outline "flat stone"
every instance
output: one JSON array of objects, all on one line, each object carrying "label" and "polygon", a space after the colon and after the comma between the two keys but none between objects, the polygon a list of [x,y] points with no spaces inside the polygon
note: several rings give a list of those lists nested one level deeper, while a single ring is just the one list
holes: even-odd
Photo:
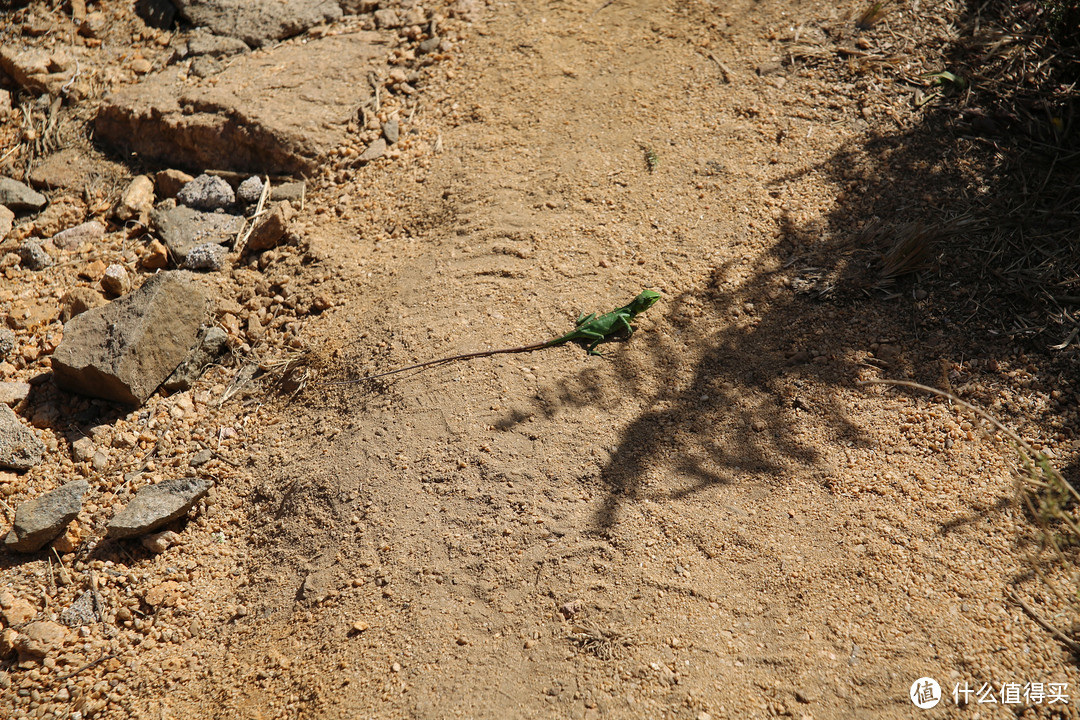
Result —
[{"label": "flat stone", "polygon": [[197,345],[162,385],[163,389],[170,392],[183,391],[188,390],[201,375],[206,366],[224,354],[228,349],[228,335],[224,330],[212,325],[204,330]]},{"label": "flat stone", "polygon": [[257,220],[247,241],[245,249],[255,252],[261,251],[275,247],[282,241],[290,220],[295,214],[289,202],[283,201],[275,205],[273,209],[263,215]]},{"label": "flat stone", "polygon": [[67,189],[80,191],[87,186],[94,171],[91,161],[85,152],[71,148],[62,150],[47,157],[30,170],[29,179],[32,186],[39,189]]},{"label": "flat stone", "polygon": [[66,484],[33,500],[20,504],[16,510],[14,523],[4,542],[8,549],[23,552],[35,552],[59,535],[67,524],[77,516],[82,507],[82,500],[89,487],[85,478]]},{"label": "flat stone", "polygon": [[29,395],[31,387],[29,383],[15,382],[6,381],[8,382],[0,382],[0,403],[8,406],[13,407],[24,401]]},{"label": "flat stone", "polygon": [[0,177],[0,205],[4,205],[10,210],[16,213],[23,212],[36,212],[42,209],[47,203],[46,197],[25,184],[9,178]]},{"label": "flat stone", "polygon": [[192,83],[181,79],[178,65],[115,92],[103,101],[95,121],[96,138],[125,153],[134,151],[146,159],[177,167],[200,169],[210,167],[268,174],[313,174],[326,155],[347,140],[347,126],[356,118],[356,110],[371,94],[370,84],[361,81],[367,70],[381,63],[386,51],[381,33],[360,32],[321,38],[302,44],[282,45],[264,53],[242,56],[215,77],[213,83]]},{"label": "flat stone", "polygon": [[399,121],[396,119],[391,119],[382,125],[382,132],[386,143],[392,145],[398,142],[399,138]]},{"label": "flat stone", "polygon": [[52,236],[52,241],[55,246],[63,250],[77,250],[84,242],[96,242],[104,237],[105,229],[101,223],[96,220],[92,220],[62,231]]},{"label": "flat stone", "polygon": [[288,201],[298,208],[305,199],[306,191],[306,183],[302,181],[272,185],[269,194],[269,200],[274,201]]},{"label": "flat stone", "polygon": [[385,153],[387,149],[387,140],[381,137],[371,143],[365,151],[358,157],[358,162],[362,163],[369,162],[382,157]]},{"label": "flat stone", "polygon": [[176,261],[182,264],[193,248],[210,242],[224,244],[231,242],[241,230],[243,223],[240,217],[222,213],[207,213],[180,205],[166,210],[155,210],[151,216],[152,225]]},{"label": "flat stone", "polygon": [[25,471],[38,464],[41,460],[46,448],[38,438],[35,432],[21,423],[12,409],[5,404],[0,404],[0,468],[7,468],[19,471]]},{"label": "flat stone", "polygon": [[317,25],[336,21],[342,17],[341,7],[336,0],[290,0],[286,3],[279,0],[172,0],[181,15],[193,25],[207,28],[217,35],[239,38],[253,47],[259,47],[271,41],[284,39],[301,33]]},{"label": "flat stone", "polygon": [[51,356],[54,378],[59,386],[70,391],[133,405],[141,405],[184,359],[197,340],[199,329],[205,316],[207,302],[202,285],[193,275],[184,271],[158,272],[146,281],[141,288],[102,307],[88,310],[65,324],[63,340]]},{"label": "flat stone", "polygon": [[203,174],[186,184],[176,196],[177,203],[199,210],[210,211],[231,206],[235,201],[235,196],[232,187],[222,178],[211,175]]},{"label": "flat stone", "polygon": [[186,514],[193,505],[209,491],[213,484],[212,480],[194,477],[186,477],[167,480],[140,489],[130,503],[114,516],[107,527],[107,536],[115,538],[128,538],[148,533]]}]

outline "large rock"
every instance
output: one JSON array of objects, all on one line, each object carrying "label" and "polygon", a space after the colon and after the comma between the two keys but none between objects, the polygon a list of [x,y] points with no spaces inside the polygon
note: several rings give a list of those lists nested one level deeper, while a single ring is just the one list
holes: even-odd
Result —
[{"label": "large rock", "polygon": [[117,538],[126,538],[148,533],[182,516],[201,498],[209,491],[213,484],[211,480],[194,477],[186,477],[167,480],[140,489],[130,503],[114,516],[107,527],[107,536]]},{"label": "large rock", "polygon": [[151,221],[155,230],[177,262],[182,264],[193,249],[208,243],[225,244],[233,241],[244,225],[240,217],[228,214],[204,212],[180,205],[166,210],[155,210],[151,215]]},{"label": "large rock", "polygon": [[22,471],[30,469],[41,461],[45,448],[33,430],[24,426],[19,420],[16,414],[5,404],[0,404],[0,468],[7,468]]},{"label": "large rock", "polygon": [[15,212],[38,211],[46,205],[47,199],[42,195],[23,183],[9,178],[0,177],[0,204]]},{"label": "large rock", "polygon": [[134,405],[142,404],[185,358],[197,340],[200,326],[205,317],[207,302],[201,283],[191,274],[183,271],[161,272],[147,280],[141,288],[104,306],[86,311],[71,320],[65,327],[63,340],[53,353],[52,364],[55,379],[61,387],[75,392]]},{"label": "large rock", "polygon": [[206,167],[272,174],[312,174],[327,153],[347,140],[347,124],[356,118],[357,108],[371,95],[371,87],[363,79],[387,52],[379,33],[359,32],[313,40],[305,44],[285,45],[261,54],[240,57],[213,79],[213,83],[190,84],[181,79],[178,66],[107,96],[96,117],[96,137],[125,153],[136,152],[146,159],[177,167],[199,170]]},{"label": "large rock", "polygon": [[216,35],[240,38],[253,47],[261,46],[270,41],[284,39],[301,33],[313,26],[338,20],[342,15],[342,9],[336,0],[221,0],[172,0],[184,18],[196,26],[209,28]]},{"label": "large rock", "polygon": [[31,623],[20,629],[18,637],[14,640],[14,649],[18,651],[20,664],[30,661],[40,661],[47,657],[54,656],[61,651],[68,638],[68,631],[63,626],[51,621],[41,621]]},{"label": "large rock", "polygon": [[35,552],[59,535],[70,521],[74,519],[81,510],[83,497],[90,487],[84,478],[62,486],[33,500],[20,504],[16,510],[14,524],[4,541],[5,545],[8,549],[23,552]]}]

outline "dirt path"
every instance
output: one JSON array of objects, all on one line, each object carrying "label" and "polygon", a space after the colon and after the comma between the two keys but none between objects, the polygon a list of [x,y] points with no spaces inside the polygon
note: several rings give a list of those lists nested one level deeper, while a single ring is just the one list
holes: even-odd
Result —
[{"label": "dirt path", "polygon": [[[777,72],[780,34],[838,13],[814,2],[774,5],[738,0],[718,11],[701,3],[572,2],[544,4],[512,1],[490,7],[464,50],[430,122],[442,146],[427,163],[387,175],[372,165],[310,202],[341,211],[303,217],[313,252],[332,270],[335,307],[306,329],[332,380],[471,350],[532,342],[562,333],[577,314],[622,305],[646,286],[664,293],[631,340],[595,358],[572,346],[445,366],[375,386],[309,387],[298,399],[245,410],[262,435],[248,445],[254,481],[233,491],[246,529],[218,586],[223,622],[151,663],[141,693],[149,715],[235,717],[907,718],[917,714],[907,695],[913,680],[931,675],[945,687],[943,703],[927,717],[1014,717],[1014,706],[955,707],[953,686],[1012,683],[1080,681],[1062,646],[1005,596],[1005,586],[1027,569],[1019,544],[1029,525],[1012,507],[1009,448],[981,438],[968,420],[933,399],[855,386],[858,377],[944,378],[966,352],[945,321],[923,317],[912,301],[865,295],[825,299],[804,290],[841,223],[835,211],[850,188],[833,170],[866,161],[867,114],[850,86],[809,70]],[[1028,706],[1029,717],[1069,713],[1045,704]]]},{"label": "dirt path", "polygon": [[[441,149],[428,170],[364,189],[338,222],[315,224],[316,247],[340,260],[350,291],[317,332],[347,341],[335,362],[362,372],[475,349],[529,342],[559,333],[577,313],[621,304],[645,286],[665,293],[632,340],[596,360],[573,348],[446,366],[377,387],[308,392],[296,418],[284,423],[288,462],[270,461],[249,509],[258,523],[247,586],[238,592],[249,613],[227,628],[230,663],[196,688],[213,690],[201,706],[208,713],[221,702],[250,716],[384,717],[910,717],[909,685],[927,674],[944,685],[1077,680],[1060,647],[1002,594],[1006,581],[1022,571],[1007,460],[954,413],[932,400],[857,389],[852,380],[875,375],[872,350],[902,375],[952,359],[941,331],[916,346],[908,303],[821,303],[791,290],[804,248],[795,239],[831,211],[839,189],[820,168],[859,140],[860,116],[842,100],[830,103],[836,117],[800,120],[809,89],[828,90],[817,77],[758,75],[775,57],[768,35],[784,18],[751,2],[726,7],[727,26],[707,49],[698,8],[619,2],[496,6],[459,68]],[[380,238],[390,206],[402,232]],[[944,714],[959,712],[947,695]]]}]

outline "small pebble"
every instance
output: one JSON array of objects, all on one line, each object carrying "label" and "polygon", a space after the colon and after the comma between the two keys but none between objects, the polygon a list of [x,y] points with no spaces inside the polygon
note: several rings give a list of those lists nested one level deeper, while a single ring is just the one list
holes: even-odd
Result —
[{"label": "small pebble", "polygon": [[236,193],[236,201],[243,205],[252,205],[258,202],[263,190],[263,181],[257,176],[251,176],[242,182],[238,187]]},{"label": "small pebble", "polygon": [[189,270],[199,270],[218,271],[222,269],[228,254],[227,248],[216,243],[206,243],[189,250],[182,267]]},{"label": "small pebble", "polygon": [[129,287],[129,277],[127,271],[122,265],[116,264],[112,264],[107,267],[100,281],[101,288],[108,296],[115,297],[122,295],[128,291]]}]

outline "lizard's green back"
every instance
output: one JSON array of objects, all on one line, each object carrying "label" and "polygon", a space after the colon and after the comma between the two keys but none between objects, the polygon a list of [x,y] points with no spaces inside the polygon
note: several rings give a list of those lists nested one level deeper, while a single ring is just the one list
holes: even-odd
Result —
[{"label": "lizard's green back", "polygon": [[650,308],[660,297],[659,293],[649,290],[644,290],[628,304],[600,316],[592,314],[578,318],[575,330],[548,342],[544,346],[553,346],[576,340],[590,341],[588,348],[589,354],[599,355],[595,348],[598,344],[616,334],[624,333],[629,337],[634,331],[630,324],[635,317]]}]

